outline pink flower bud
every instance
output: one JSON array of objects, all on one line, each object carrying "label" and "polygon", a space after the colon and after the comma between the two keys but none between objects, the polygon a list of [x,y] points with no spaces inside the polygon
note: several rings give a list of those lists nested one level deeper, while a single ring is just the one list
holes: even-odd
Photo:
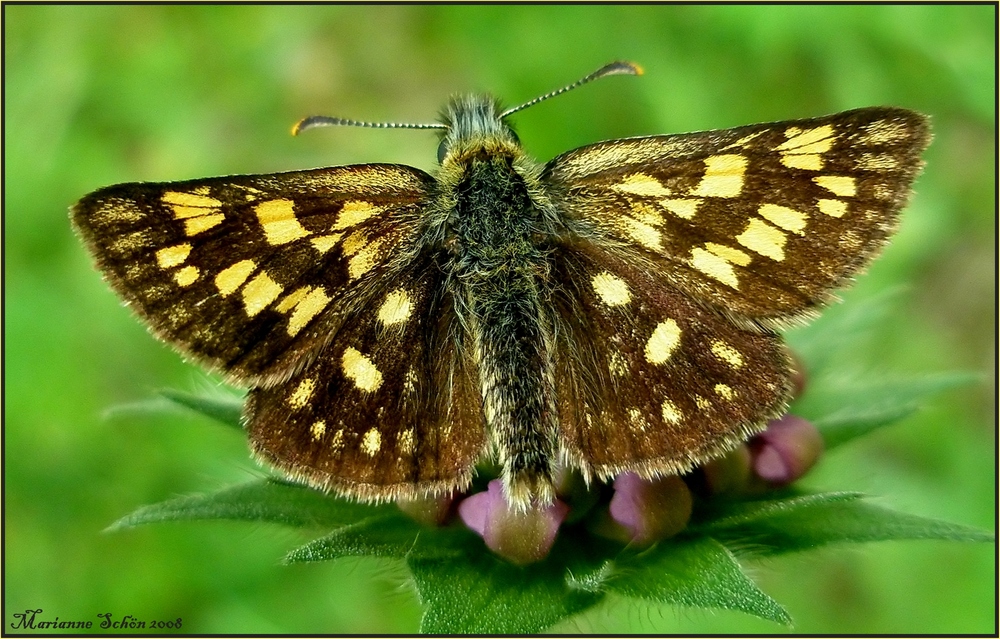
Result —
[{"label": "pink flower bud", "polygon": [[752,466],[756,475],[772,485],[786,485],[802,477],[817,461],[823,450],[823,440],[817,429],[806,420],[800,417],[788,414],[770,423],[765,431],[757,435],[748,442],[752,457]]},{"label": "pink flower bud", "polygon": [[458,512],[465,525],[482,536],[486,544],[491,550],[515,564],[524,565],[542,560],[547,556],[553,545],[559,528],[569,511],[569,507],[558,499],[548,506],[531,508],[522,512],[511,508],[506,501],[500,480],[491,480],[487,491],[470,495],[459,504]]},{"label": "pink flower bud", "polygon": [[601,522],[595,532],[638,545],[648,545],[676,534],[685,528],[692,512],[692,496],[685,482],[679,476],[670,476],[646,481],[630,471],[617,476],[614,482],[615,491],[609,506],[610,521]]}]

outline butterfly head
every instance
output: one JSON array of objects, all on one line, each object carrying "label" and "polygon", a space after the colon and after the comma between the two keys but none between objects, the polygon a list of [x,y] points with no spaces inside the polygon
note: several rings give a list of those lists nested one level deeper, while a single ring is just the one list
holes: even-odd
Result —
[{"label": "butterfly head", "polygon": [[521,153],[521,145],[516,133],[504,120],[505,115],[496,99],[487,95],[462,95],[451,98],[442,116],[444,132],[438,151],[438,161],[443,167],[472,160],[478,156],[516,155]]}]

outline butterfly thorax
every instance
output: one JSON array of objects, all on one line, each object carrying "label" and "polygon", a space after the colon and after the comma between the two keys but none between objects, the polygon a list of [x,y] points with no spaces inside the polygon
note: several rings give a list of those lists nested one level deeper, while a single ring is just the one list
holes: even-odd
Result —
[{"label": "butterfly thorax", "polygon": [[496,102],[487,97],[468,96],[453,100],[444,119],[449,128],[442,143],[442,165],[438,178],[440,207],[448,212],[439,237],[443,237],[443,265],[463,333],[461,339],[473,348],[486,424],[511,501],[526,506],[530,496],[550,500],[556,432],[552,375],[551,319],[546,315],[542,292],[549,268],[546,245],[554,233],[546,214],[547,205],[539,187],[537,166],[525,155],[510,127],[501,120]]}]

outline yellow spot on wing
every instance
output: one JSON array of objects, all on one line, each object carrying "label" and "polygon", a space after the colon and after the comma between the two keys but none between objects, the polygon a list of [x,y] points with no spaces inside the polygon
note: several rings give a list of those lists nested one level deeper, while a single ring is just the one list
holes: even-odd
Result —
[{"label": "yellow spot on wing", "polygon": [[801,235],[806,225],[807,217],[805,213],[788,207],[771,204],[763,204],[758,210],[758,214],[772,223],[781,228]]},{"label": "yellow spot on wing", "polygon": [[409,455],[413,453],[415,448],[415,433],[413,427],[400,432],[397,437],[397,447],[401,453]]},{"label": "yellow spot on wing", "polygon": [[92,217],[93,221],[102,225],[118,222],[135,222],[145,217],[146,212],[130,202],[120,202],[116,200],[115,201],[107,202],[93,212]]},{"label": "yellow spot on wing", "polygon": [[632,202],[630,207],[632,216],[641,222],[654,226],[659,226],[664,223],[664,219],[657,209],[642,202]]},{"label": "yellow spot on wing", "polygon": [[785,151],[794,150],[800,153],[822,153],[827,151],[832,147],[834,131],[832,125],[822,125],[822,126],[802,131],[794,127],[787,130],[786,135],[791,132],[791,137],[775,149],[779,151]]},{"label": "yellow spot on wing", "polygon": [[331,440],[330,445],[331,448],[335,453],[340,451],[343,447],[344,443],[343,429],[338,429]]},{"label": "yellow spot on wing", "polygon": [[732,400],[736,394],[734,390],[729,386],[725,384],[716,384],[714,388],[715,392],[722,397],[728,400]]},{"label": "yellow spot on wing", "polygon": [[620,377],[626,375],[628,372],[628,363],[622,354],[618,350],[613,350],[610,355],[610,358],[608,364],[609,372],[616,377]]},{"label": "yellow spot on wing", "polygon": [[843,216],[847,211],[847,203],[841,200],[833,199],[821,199],[817,201],[817,205],[820,211],[824,214],[832,217],[839,218]]},{"label": "yellow spot on wing", "polygon": [[636,173],[627,176],[618,183],[612,186],[613,189],[620,191],[642,196],[659,197],[670,195],[671,191],[663,186],[661,182],[653,177],[643,173]]},{"label": "yellow spot on wing", "polygon": [[734,271],[732,264],[725,259],[714,254],[704,249],[698,248],[693,248],[689,262],[693,268],[735,289],[738,289],[738,279]]},{"label": "yellow spot on wing", "polygon": [[854,232],[850,230],[846,230],[840,237],[838,243],[841,247],[847,250],[855,251],[861,247],[862,243],[862,239]]},{"label": "yellow spot on wing", "polygon": [[281,285],[273,281],[267,274],[262,272],[256,276],[243,288],[242,295],[245,311],[249,317],[253,317],[263,310],[280,295],[283,289]]},{"label": "yellow spot on wing", "polygon": [[747,164],[747,159],[741,155],[730,154],[705,157],[706,171],[699,184],[690,194],[703,197],[735,197],[740,194],[743,184],[743,177]]},{"label": "yellow spot on wing", "polygon": [[705,248],[713,254],[727,261],[740,266],[747,266],[751,260],[751,256],[741,250],[714,243],[706,243]]},{"label": "yellow spot on wing", "polygon": [[185,234],[190,237],[221,224],[224,220],[224,215],[220,213],[217,214],[194,217],[185,220]]},{"label": "yellow spot on wing", "polygon": [[861,138],[860,142],[867,145],[878,145],[896,142],[906,138],[908,134],[908,130],[907,126],[901,123],[889,121],[877,121],[863,127],[864,133]]},{"label": "yellow spot on wing", "polygon": [[860,156],[856,162],[856,167],[862,170],[876,171],[893,170],[897,168],[899,163],[896,158],[885,154],[879,154],[865,153]]},{"label": "yellow spot on wing", "polygon": [[660,199],[659,204],[675,215],[684,219],[691,220],[694,216],[698,206],[702,201],[699,199]]},{"label": "yellow spot on wing", "polygon": [[157,262],[160,267],[165,269],[180,265],[187,259],[192,249],[191,243],[185,243],[161,249],[156,252],[156,256]]},{"label": "yellow spot on wing", "polygon": [[362,201],[347,201],[343,205],[339,214],[334,224],[333,229],[342,230],[360,223],[381,212],[383,208],[375,206],[368,202]]},{"label": "yellow spot on wing", "polygon": [[380,449],[381,445],[381,435],[374,427],[365,433],[363,437],[360,445],[363,452],[370,456],[374,456]]},{"label": "yellow spot on wing", "polygon": [[712,352],[720,359],[737,369],[742,367],[744,363],[741,354],[737,350],[721,340],[714,340],[711,345]]},{"label": "yellow spot on wing", "polygon": [[619,306],[628,304],[631,299],[631,294],[626,282],[620,278],[608,272],[603,272],[592,277],[592,285],[595,291],[603,303],[609,306]]},{"label": "yellow spot on wing", "polygon": [[[362,276],[373,268],[376,264],[381,252],[381,247],[384,237],[374,242],[365,245],[356,254],[352,256],[348,262],[348,273],[351,279],[355,279]],[[345,254],[347,243],[345,240]]]},{"label": "yellow spot on wing", "polygon": [[813,178],[814,182],[821,187],[826,189],[841,197],[853,197],[856,193],[856,183],[854,178],[849,176],[829,176],[817,176]]},{"label": "yellow spot on wing", "polygon": [[335,234],[325,235],[312,238],[310,241],[315,249],[322,254],[326,253],[335,246],[342,236],[341,232]]},{"label": "yellow spot on wing", "polygon": [[367,245],[368,241],[364,232],[360,231],[356,231],[345,238],[341,249],[344,255],[349,256],[355,254]]},{"label": "yellow spot on wing", "polygon": [[310,431],[314,440],[316,441],[320,440],[325,433],[326,429],[326,426],[324,421],[321,420],[316,422],[311,426]]},{"label": "yellow spot on wing", "polygon": [[308,294],[312,287],[307,285],[299,288],[285,296],[276,306],[275,309],[277,312],[284,313],[292,309]]},{"label": "yellow spot on wing", "polygon": [[210,212],[203,209],[216,209],[222,206],[222,202],[206,195],[197,195],[193,193],[185,193],[178,191],[168,191],[160,197],[164,204],[168,204],[172,206],[174,210],[174,215],[179,219],[186,217],[193,217],[197,215],[205,215]]},{"label": "yellow spot on wing", "polygon": [[405,322],[410,317],[412,310],[412,301],[404,289],[398,289],[388,294],[379,309],[378,314],[378,319],[385,325],[391,325]]},{"label": "yellow spot on wing", "polygon": [[153,245],[152,237],[148,230],[140,230],[122,236],[115,241],[111,248],[115,252],[122,256],[127,256],[141,249],[147,248]]},{"label": "yellow spot on wing", "polygon": [[311,291],[300,301],[296,304],[294,309],[291,314],[287,328],[287,332],[290,336],[294,336],[320,313],[324,310],[332,298],[327,295],[322,287],[318,287]]},{"label": "yellow spot on wing", "polygon": [[648,361],[654,364],[661,364],[667,361],[680,342],[681,330],[674,320],[668,318],[657,325],[645,347],[645,356]]},{"label": "yellow spot on wing", "polygon": [[741,138],[735,142],[727,146],[726,148],[737,147],[742,147],[760,135],[764,130],[762,129]]},{"label": "yellow spot on wing", "polygon": [[354,382],[357,388],[363,391],[370,392],[377,390],[381,386],[383,379],[382,374],[371,361],[356,349],[349,347],[345,350],[342,360],[342,369],[346,377]]},{"label": "yellow spot on wing", "polygon": [[665,400],[662,405],[662,416],[665,422],[672,424],[678,424],[682,419],[682,413],[671,400]]},{"label": "yellow spot on wing", "polygon": [[780,161],[786,166],[790,168],[815,171],[823,170],[823,160],[821,156],[816,154],[783,154]]},{"label": "yellow spot on wing", "polygon": [[300,223],[294,214],[294,204],[292,200],[284,199],[277,199],[262,202],[255,207],[255,212],[265,234],[268,243],[272,245],[282,245],[311,234]]},{"label": "yellow spot on wing", "polygon": [[404,391],[409,394],[415,392],[416,388],[417,377],[412,366],[407,370],[404,380]]},{"label": "yellow spot on wing", "polygon": [[657,251],[662,250],[662,238],[660,232],[652,226],[628,216],[623,216],[620,221],[620,226],[625,234],[630,238],[639,244],[649,249]]},{"label": "yellow spot on wing", "polygon": [[190,285],[198,279],[200,272],[198,268],[194,266],[187,266],[180,269],[174,273],[174,278],[178,285],[185,287]]},{"label": "yellow spot on wing", "polygon": [[256,263],[252,260],[242,260],[223,270],[218,273],[215,278],[215,284],[222,296],[228,296],[241,286],[256,268]]},{"label": "yellow spot on wing", "polygon": [[743,233],[736,237],[737,242],[753,251],[776,261],[781,261],[785,258],[783,249],[788,237],[780,230],[758,219],[751,219]]},{"label": "yellow spot on wing", "polygon": [[288,403],[292,408],[299,409],[305,406],[312,397],[315,390],[315,380],[311,378],[305,378],[299,384],[293,392],[288,398]]},{"label": "yellow spot on wing", "polygon": [[631,408],[628,412],[629,419],[633,428],[640,431],[645,431],[647,423],[641,411],[637,408]]},{"label": "yellow spot on wing", "polygon": [[683,141],[665,141],[661,138],[657,139],[622,141],[595,145],[591,148],[585,149],[562,161],[558,169],[570,176],[581,176],[591,174],[620,166],[624,163],[638,164],[656,160],[676,152],[684,147]]}]

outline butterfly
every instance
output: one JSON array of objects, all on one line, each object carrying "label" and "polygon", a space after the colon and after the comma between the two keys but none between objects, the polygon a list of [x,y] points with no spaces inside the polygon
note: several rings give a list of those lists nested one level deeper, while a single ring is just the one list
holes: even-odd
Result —
[{"label": "butterfly", "polygon": [[810,317],[868,264],[893,233],[930,139],[927,117],[898,107],[863,108],[821,117],[702,132],[611,140],[571,150],[541,165],[526,154],[507,117],[529,106],[606,75],[642,73],[634,63],[614,62],[568,86],[506,111],[489,95],[463,95],[449,101],[440,124],[389,125],[321,117],[306,118],[294,132],[331,123],[440,129],[439,165],[434,175],[399,164],[362,164],[291,172],[111,186],[89,194],[72,208],[72,221],[109,284],[161,339],[234,383],[250,387],[243,415],[254,455],[292,479],[370,503],[466,490],[480,462],[496,462],[508,501],[521,508],[550,502],[560,469],[575,468],[590,482],[631,470],[647,477],[683,473],[737,446],[787,409],[792,362],[778,328]]}]

